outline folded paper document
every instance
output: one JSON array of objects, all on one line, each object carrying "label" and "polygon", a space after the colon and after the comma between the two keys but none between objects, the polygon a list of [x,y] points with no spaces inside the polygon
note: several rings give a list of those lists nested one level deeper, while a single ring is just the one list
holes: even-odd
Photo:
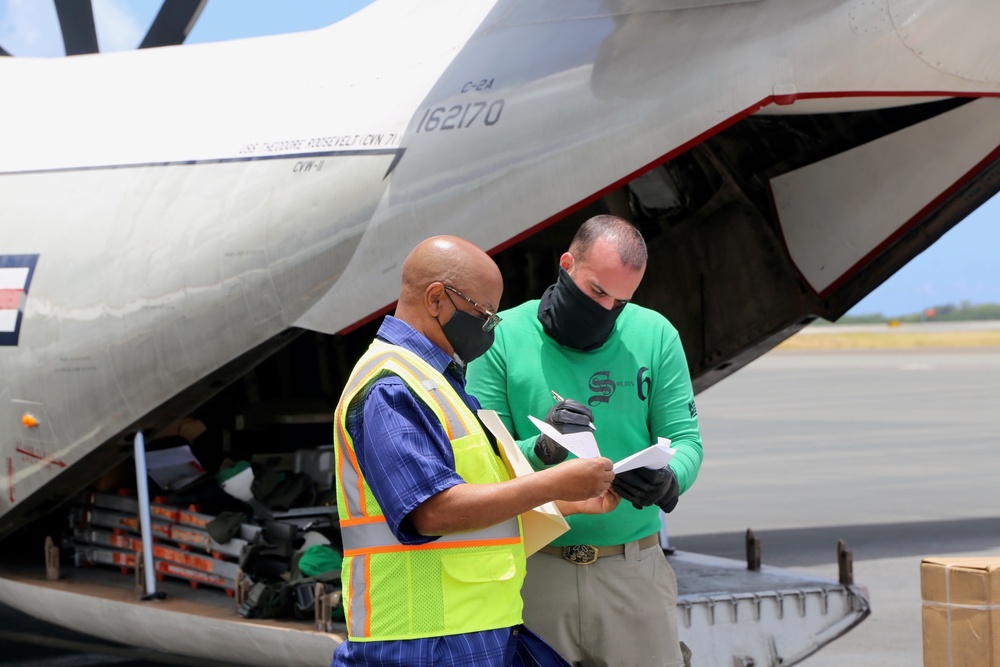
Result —
[{"label": "folded paper document", "polygon": [[569,434],[562,434],[553,426],[528,414],[529,420],[544,434],[580,458],[590,458],[600,456],[600,452],[593,432],[587,431]]},{"label": "folded paper document", "polygon": [[666,467],[676,451],[675,449],[671,448],[669,439],[660,438],[657,443],[615,463],[613,469],[616,474],[641,467],[656,469]]},{"label": "folded paper document", "polygon": [[[530,415],[529,420],[544,434],[580,458],[587,458],[600,456],[600,451],[593,432],[587,431],[570,434],[562,434],[551,425]],[[670,440],[660,437],[658,442],[646,448],[615,463],[613,469],[616,474],[640,467],[655,469],[666,467],[676,450],[670,447]]]}]

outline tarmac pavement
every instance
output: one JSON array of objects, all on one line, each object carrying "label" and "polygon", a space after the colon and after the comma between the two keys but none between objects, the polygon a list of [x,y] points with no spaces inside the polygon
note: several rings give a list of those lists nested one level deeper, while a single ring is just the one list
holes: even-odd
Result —
[{"label": "tarmac pavement", "polygon": [[697,397],[706,455],[698,480],[668,519],[671,547],[733,558],[744,558],[744,533],[749,527],[762,540],[763,563],[836,578],[836,544],[842,538],[853,554],[855,581],[868,587],[873,613],[861,625],[799,664],[809,667],[916,667],[923,664],[919,563],[927,555],[1000,555],[1000,509],[995,481],[1000,479],[1000,348],[808,352],[775,350]]},{"label": "tarmac pavement", "polygon": [[[706,453],[700,477],[669,518],[670,543],[678,549],[744,559],[744,533],[750,527],[762,541],[762,563],[836,578],[836,542],[842,538],[853,554],[855,580],[868,588],[873,611],[869,619],[800,664],[806,667],[918,667],[923,664],[919,564],[924,555],[1000,555],[1000,508],[995,484],[1000,477],[1000,347],[982,349],[825,352],[773,351],[697,397]],[[122,667],[168,664],[210,664],[105,644],[35,621],[0,605],[0,667],[116,665]]]}]

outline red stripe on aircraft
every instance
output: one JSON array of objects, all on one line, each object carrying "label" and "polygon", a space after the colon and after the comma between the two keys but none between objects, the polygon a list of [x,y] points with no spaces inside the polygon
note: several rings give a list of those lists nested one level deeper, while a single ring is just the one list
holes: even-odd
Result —
[{"label": "red stripe on aircraft", "polygon": [[[908,220],[901,224],[896,230],[838,277],[823,290],[816,293],[819,298],[824,299],[828,297],[856,275],[865,267],[900,238],[909,232],[935,210],[970,182],[974,177],[1000,158],[1000,145],[988,155]],[[791,262],[798,272],[798,266]],[[806,279],[805,284],[812,288]]]},{"label": "red stripe on aircraft", "polygon": [[[680,155],[747,117],[768,106],[788,106],[799,100],[820,99],[839,99],[879,97],[892,98],[1000,98],[999,92],[911,91],[844,91],[796,92],[768,96],[719,123],[640,168],[589,196],[545,219],[523,232],[488,250],[488,254],[492,256],[514,245],[603,197],[627,183]],[[347,334],[381,316],[392,312],[396,305],[395,301],[346,326],[338,334]],[[824,293],[828,294],[833,287],[841,283],[863,263],[859,262]],[[952,193],[959,188],[960,183],[948,192]],[[913,224],[917,218],[908,224]]]},{"label": "red stripe on aircraft", "polygon": [[20,289],[0,289],[0,309],[19,309],[24,291]]},{"label": "red stripe on aircraft", "polygon": [[748,116],[773,103],[773,96],[769,96],[712,127],[640,168],[619,179],[602,189],[570,206],[501,244],[489,250],[488,254],[493,255],[537,233],[547,227],[618,189],[627,183],[700,144]]},{"label": "red stripe on aircraft", "polygon": [[829,91],[825,92],[797,92],[793,94],[771,95],[737,113],[668,152],[637,170],[603,188],[590,196],[546,219],[536,225],[489,250],[488,254],[493,255],[514,245],[623,186],[627,183],[691,149],[738,122],[764,108],[773,105],[786,106],[798,100],[821,99],[839,99],[876,97],[893,98],[945,98],[964,97],[973,98],[988,97],[999,98],[1000,93],[992,92],[981,93],[969,92],[960,93],[941,91]]},{"label": "red stripe on aircraft", "polygon": [[39,461],[46,464],[53,465],[63,468],[67,467],[67,464],[47,454],[37,452],[27,446],[17,446],[15,450],[23,455]]}]

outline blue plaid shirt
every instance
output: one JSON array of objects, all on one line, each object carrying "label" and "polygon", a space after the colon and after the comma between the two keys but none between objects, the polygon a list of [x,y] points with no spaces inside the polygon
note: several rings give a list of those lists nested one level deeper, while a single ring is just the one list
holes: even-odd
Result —
[{"label": "blue plaid shirt", "polygon": [[[387,375],[371,384],[363,399],[355,402],[347,416],[347,429],[352,438],[359,465],[395,536],[403,544],[424,544],[438,538],[417,533],[409,521],[409,513],[430,497],[464,481],[455,471],[453,450],[444,428],[430,409],[413,395],[399,376]],[[469,666],[498,667],[569,667],[553,649],[523,626],[479,632],[411,640],[342,643],[334,653],[333,667],[364,666],[451,667]],[[480,407],[478,400],[466,393],[464,375],[448,355],[403,321],[387,315],[377,334],[377,338],[413,352],[443,375],[474,414]]]}]

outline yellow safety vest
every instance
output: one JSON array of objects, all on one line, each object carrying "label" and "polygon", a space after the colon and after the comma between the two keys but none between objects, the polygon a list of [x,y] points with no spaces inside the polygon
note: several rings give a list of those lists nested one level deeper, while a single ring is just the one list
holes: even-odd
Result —
[{"label": "yellow safety vest", "polygon": [[338,510],[344,546],[342,573],[348,634],[350,641],[379,641],[422,638],[480,631],[513,626],[522,623],[522,587],[526,562],[519,516],[486,529],[447,535],[422,545],[404,545],[396,540],[360,469],[346,425],[347,410],[369,384],[387,373],[400,377],[411,391],[434,412],[447,434],[453,448],[457,473],[469,484],[493,483],[511,479],[503,461],[495,454],[480,423],[444,377],[430,365],[408,350],[376,340],[354,368],[335,412],[334,444]]}]

